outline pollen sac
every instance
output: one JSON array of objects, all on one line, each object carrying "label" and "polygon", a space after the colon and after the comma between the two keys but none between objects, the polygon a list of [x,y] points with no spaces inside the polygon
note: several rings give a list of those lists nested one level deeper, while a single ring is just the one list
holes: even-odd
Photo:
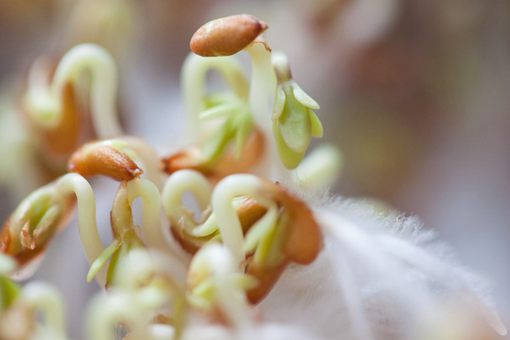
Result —
[{"label": "pollen sac", "polygon": [[241,14],[221,18],[210,21],[198,29],[192,37],[190,43],[190,49],[198,55],[206,57],[217,56],[227,56],[235,54],[242,50],[255,40],[256,38],[268,28],[267,24],[252,15]]},{"label": "pollen sac", "polygon": [[129,181],[141,175],[143,171],[127,153],[122,149],[122,145],[117,145],[116,141],[99,141],[85,144],[72,155],[68,163],[68,171],[75,172],[85,177],[100,175],[106,176],[118,181]]},{"label": "pollen sac", "polygon": [[46,247],[55,234],[62,229],[66,222],[68,217],[73,210],[75,200],[73,195],[67,195],[63,197],[57,193],[54,182],[35,191],[19,204],[17,208],[4,224],[0,233],[0,251],[16,260],[19,266],[23,266],[35,258],[44,251]]}]

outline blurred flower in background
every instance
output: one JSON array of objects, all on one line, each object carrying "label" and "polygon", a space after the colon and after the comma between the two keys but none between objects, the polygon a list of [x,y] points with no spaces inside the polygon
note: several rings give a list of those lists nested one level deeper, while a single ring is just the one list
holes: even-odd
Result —
[{"label": "blurred flower in background", "polygon": [[[460,260],[491,281],[504,316],[510,314],[510,270],[506,264],[510,239],[510,133],[510,66],[510,2],[465,0],[352,0],[204,1],[67,0],[19,1],[0,0],[0,87],[0,136],[2,159],[14,159],[0,168],[2,200],[0,208],[4,219],[22,197],[58,174],[41,164],[38,149],[23,126],[24,117],[19,112],[21,93],[32,62],[39,56],[59,57],[76,43],[95,42],[108,49],[119,63],[121,106],[121,116],[128,132],[140,135],[160,146],[167,147],[183,133],[175,123],[182,120],[179,88],[179,68],[188,52],[191,33],[208,19],[239,13],[250,13],[264,19],[271,28],[267,35],[273,45],[286,52],[293,69],[293,76],[306,91],[321,104],[321,117],[325,130],[325,140],[342,149],[343,165],[341,179],[334,192],[347,196],[364,197],[418,216],[434,229],[457,250]],[[55,242],[38,275],[55,283],[65,296],[74,296],[69,305],[71,334],[80,334],[82,306],[93,289],[77,278],[88,271],[79,254],[69,255],[78,243],[77,232],[69,232]]]}]

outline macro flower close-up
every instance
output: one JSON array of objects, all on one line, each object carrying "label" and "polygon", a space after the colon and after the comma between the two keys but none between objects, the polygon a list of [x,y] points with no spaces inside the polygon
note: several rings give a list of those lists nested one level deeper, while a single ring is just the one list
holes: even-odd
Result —
[{"label": "macro flower close-up", "polygon": [[0,173],[2,225],[0,231],[0,340],[253,340],[494,340],[507,338],[510,315],[510,270],[506,264],[510,235],[508,203],[510,199],[508,144],[510,71],[510,5],[503,2],[391,0],[197,1],[76,0],[0,1]]}]

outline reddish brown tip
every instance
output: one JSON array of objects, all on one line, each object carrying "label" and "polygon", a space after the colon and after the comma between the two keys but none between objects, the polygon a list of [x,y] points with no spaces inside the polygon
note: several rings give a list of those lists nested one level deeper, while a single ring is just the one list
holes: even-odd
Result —
[{"label": "reddish brown tip", "polygon": [[190,43],[190,49],[198,55],[206,57],[215,56],[225,56],[232,55],[242,50],[255,40],[256,38],[268,28],[267,24],[252,15],[241,14],[221,18],[210,21],[198,29],[192,37]]},{"label": "reddish brown tip", "polygon": [[103,144],[100,142],[86,144],[76,151],[71,157],[68,163],[68,170],[72,172],[76,172],[85,177],[99,175],[103,175],[118,181],[128,181],[140,176],[143,172],[132,159],[122,152],[107,144]]}]

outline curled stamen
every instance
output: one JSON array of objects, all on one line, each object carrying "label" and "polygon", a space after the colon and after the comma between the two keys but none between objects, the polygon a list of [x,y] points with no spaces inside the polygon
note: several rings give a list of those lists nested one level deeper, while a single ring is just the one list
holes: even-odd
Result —
[{"label": "curled stamen", "polygon": [[[193,143],[197,143],[198,132],[206,136],[199,141],[199,146],[183,150],[163,160],[165,171],[170,174],[180,169],[194,169],[213,177],[221,177],[233,172],[247,172],[261,157],[264,145],[264,137],[253,125],[253,120],[247,103],[248,91],[247,81],[239,64],[231,57],[205,58],[190,54],[184,65],[182,80],[184,91],[184,98],[187,106],[188,130],[194,130],[187,134]],[[209,70],[216,70],[223,76],[230,87],[231,94],[205,96],[205,76]],[[205,120],[213,122],[207,125]]]},{"label": "curled stamen", "polygon": [[[268,28],[266,24],[253,16],[241,15],[235,15],[214,20],[201,27],[192,38],[190,44],[192,51],[200,55],[207,56],[232,55],[244,49],[251,56],[252,66],[249,99],[249,109],[257,124],[261,128],[265,139],[271,141],[270,136],[270,104],[273,99],[276,86],[276,79],[271,64],[271,50],[265,40],[259,36]],[[272,147],[269,146],[265,161],[268,168],[275,167],[268,162],[272,157]]]},{"label": "curled stamen", "polygon": [[[163,233],[161,225],[161,201],[160,194],[156,186],[151,181],[144,179],[135,179],[127,183],[127,191],[129,204],[132,204],[139,196],[141,199],[143,204],[142,215],[142,227],[144,243],[148,246],[164,251],[170,251],[169,247],[166,241],[166,235]],[[175,254],[172,250],[172,254],[175,255]]]},{"label": "curled stamen", "polygon": [[62,229],[70,213],[73,211],[74,201],[71,196],[59,194],[55,183],[51,183],[33,192],[22,201],[4,224],[0,233],[0,251],[12,257],[21,267],[25,267],[28,263],[32,261],[45,250],[49,242],[56,233]]},{"label": "curled stamen", "polygon": [[186,59],[183,66],[181,81],[184,97],[184,102],[186,107],[187,127],[186,138],[192,142],[197,140],[200,125],[199,114],[207,109],[206,101],[205,88],[206,76],[208,72],[214,70],[220,73],[229,85],[231,89],[239,99],[246,99],[248,91],[248,85],[243,72],[239,64],[231,57],[206,58],[200,57],[194,54],[190,54]]},{"label": "curled stamen", "polygon": [[92,107],[92,114],[95,130],[99,138],[107,138],[122,134],[122,130],[117,120],[115,104],[116,99],[117,81],[116,67],[113,58],[104,50],[96,45],[84,44],[75,47],[65,54],[56,69],[51,85],[39,81],[40,77],[34,77],[35,81],[30,83],[24,102],[27,109],[33,120],[49,128],[58,125],[62,118],[65,99],[64,88],[70,84],[74,87],[84,71],[90,71],[92,75],[91,93]]},{"label": "curled stamen", "polygon": [[[72,193],[76,195],[77,199],[78,213],[78,222],[81,241],[88,261],[91,263],[103,252],[104,247],[98,232],[96,217],[96,203],[94,193],[89,183],[81,176],[77,174],[66,174],[56,181],[56,186],[58,195],[66,196]],[[100,285],[104,285],[106,274],[104,271],[100,271],[96,277]]]},{"label": "curled stamen", "polygon": [[[207,179],[201,174],[195,171],[189,170],[181,170],[169,177],[163,191],[163,202],[166,214],[171,223],[172,232],[183,248],[189,252],[194,253],[206,243],[215,240],[221,240],[221,236],[218,231],[218,225],[215,216],[210,211],[211,185]],[[245,231],[249,229],[259,218],[265,214],[266,208],[258,202],[252,199],[246,198],[240,198],[235,201],[235,210],[239,217],[241,228]],[[182,199],[185,193],[191,192],[198,201],[199,207],[202,213],[199,219],[195,218],[194,213],[183,205]]]},{"label": "curled stamen", "polygon": [[167,218],[170,220],[173,234],[185,249],[190,252],[195,252],[202,243],[200,239],[193,237],[191,231],[193,227],[199,224],[195,219],[192,212],[185,207],[182,202],[183,195],[187,192],[192,193],[198,204],[201,211],[206,211],[209,205],[212,189],[211,185],[205,177],[198,172],[191,170],[179,170],[169,177],[165,184],[162,195],[163,205]]},{"label": "curled stamen", "polygon": [[69,171],[76,172],[83,176],[90,177],[88,176],[102,175],[110,177],[115,180],[120,181],[126,181],[131,180],[141,175],[143,171],[132,159],[125,151],[122,147],[122,142],[114,140],[103,141],[87,143],[73,153],[69,161],[68,167]]},{"label": "curled stamen", "polygon": [[78,145],[80,134],[82,110],[79,106],[74,86],[70,83],[65,84],[61,89],[60,100],[60,115],[59,119],[52,119],[57,105],[52,97],[48,92],[47,76],[51,69],[47,60],[40,58],[33,65],[30,71],[28,82],[28,89],[24,108],[27,112],[34,129],[41,136],[42,146],[43,150],[47,150],[55,156],[60,155],[68,155]]},{"label": "curled stamen", "polygon": [[[212,202],[213,212],[216,217],[222,239],[227,248],[231,251],[236,264],[246,266],[246,272],[259,279],[259,285],[247,293],[251,302],[258,302],[267,294],[289,261],[307,265],[314,260],[321,248],[322,238],[318,225],[311,211],[305,203],[294,197],[278,185],[263,181],[252,175],[231,175],[217,184],[212,196]],[[232,199],[243,195],[271,201],[278,206],[280,210],[277,218],[267,217],[266,221],[261,221],[260,227],[253,226],[254,230],[263,230],[256,233],[259,240],[255,255],[245,260],[244,240],[240,221],[232,205]],[[269,214],[274,213],[273,208],[269,205]]]}]

